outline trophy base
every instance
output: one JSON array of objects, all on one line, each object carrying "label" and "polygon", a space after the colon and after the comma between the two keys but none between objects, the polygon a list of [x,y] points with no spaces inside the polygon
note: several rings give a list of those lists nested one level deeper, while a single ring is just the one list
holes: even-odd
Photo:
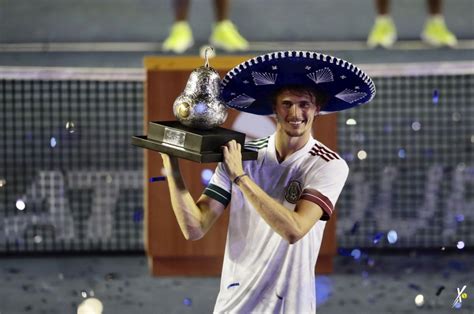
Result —
[{"label": "trophy base", "polygon": [[[185,126],[177,121],[149,121],[148,136],[132,136],[132,144],[141,147],[168,154],[177,157],[202,163],[223,161],[223,155],[221,147],[231,140],[237,141],[243,148],[246,134],[239,132],[219,127],[209,130],[196,129]],[[258,152],[242,149],[242,160],[255,160],[258,156]]]},{"label": "trophy base", "polygon": [[[179,147],[175,147],[169,144],[150,139],[146,136],[132,136],[132,144],[136,146],[155,151],[168,154],[180,158],[190,160],[196,162],[202,163],[221,162],[223,161],[223,152],[200,152],[188,150]],[[258,152],[244,149],[242,151],[242,160],[256,160],[258,156]]]}]

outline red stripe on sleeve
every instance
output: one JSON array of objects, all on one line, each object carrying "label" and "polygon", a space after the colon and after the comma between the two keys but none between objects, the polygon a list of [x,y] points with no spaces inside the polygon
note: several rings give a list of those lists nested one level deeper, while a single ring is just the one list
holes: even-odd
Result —
[{"label": "red stripe on sleeve", "polygon": [[318,191],[313,189],[305,189],[302,193],[300,197],[300,199],[302,199],[313,202],[321,207],[323,211],[323,216],[322,214],[321,220],[325,221],[329,220],[332,214],[334,209],[332,204],[330,200],[325,196]]}]

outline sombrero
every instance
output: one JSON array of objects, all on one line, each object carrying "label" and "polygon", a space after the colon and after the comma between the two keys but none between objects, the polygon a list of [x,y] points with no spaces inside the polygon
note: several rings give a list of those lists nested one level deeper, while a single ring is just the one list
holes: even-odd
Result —
[{"label": "sombrero", "polygon": [[272,97],[274,92],[282,87],[289,85],[299,85],[308,86],[326,92],[329,97],[329,102],[321,109],[321,115],[351,108],[371,101],[375,94],[375,86],[371,78],[359,68],[344,60],[331,56],[309,51],[279,51],[255,57],[236,66],[227,73],[221,83],[221,95],[228,106],[246,112],[261,115],[268,115],[273,113],[272,104]]}]

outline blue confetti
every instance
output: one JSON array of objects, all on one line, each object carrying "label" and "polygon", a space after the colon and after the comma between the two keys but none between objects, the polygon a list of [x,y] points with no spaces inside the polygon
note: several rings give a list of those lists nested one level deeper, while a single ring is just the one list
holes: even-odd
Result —
[{"label": "blue confetti", "polygon": [[460,214],[459,214],[455,216],[457,222],[463,222],[464,220],[464,215]]},{"label": "blue confetti", "polygon": [[438,104],[439,98],[439,94],[438,90],[435,89],[433,92],[432,99],[433,103],[436,105]]},{"label": "blue confetti", "polygon": [[52,148],[56,147],[57,143],[56,139],[54,138],[56,137],[51,137],[50,141],[50,145]]},{"label": "blue confetti", "polygon": [[383,232],[379,232],[375,234],[373,238],[373,243],[375,244],[379,243],[382,238],[383,238],[384,234]]},{"label": "blue confetti", "polygon": [[400,149],[399,149],[398,153],[398,157],[402,159],[406,158],[406,150],[402,148]]},{"label": "blue confetti", "polygon": [[152,182],[165,181],[166,179],[166,177],[164,176],[157,176],[159,177],[154,177],[150,178],[150,180],[148,181]]},{"label": "blue confetti", "polygon": [[332,293],[332,288],[333,284],[331,280],[328,276],[317,276],[315,281],[316,291],[316,304],[321,305],[327,302],[329,299]]},{"label": "blue confetti", "polygon": [[394,230],[390,230],[387,235],[387,239],[390,244],[393,244],[397,242],[398,236],[397,232]]},{"label": "blue confetti", "polygon": [[143,210],[141,209],[137,210],[135,210],[133,216],[133,221],[136,223],[138,223],[142,221],[143,219]]},{"label": "blue confetti", "polygon": [[351,255],[353,258],[357,260],[358,259],[360,259],[361,255],[361,251],[358,249],[354,249],[353,251],[352,249]]},{"label": "blue confetti", "polygon": [[192,305],[192,299],[190,298],[185,298],[183,301],[183,303],[184,305],[189,307],[190,306]]},{"label": "blue confetti", "polygon": [[342,256],[351,256],[351,251],[347,249],[339,248],[338,249],[338,254]]},{"label": "blue confetti", "polygon": [[355,222],[350,231],[350,233],[353,235],[354,234],[358,231],[360,224],[358,221],[356,222]]}]

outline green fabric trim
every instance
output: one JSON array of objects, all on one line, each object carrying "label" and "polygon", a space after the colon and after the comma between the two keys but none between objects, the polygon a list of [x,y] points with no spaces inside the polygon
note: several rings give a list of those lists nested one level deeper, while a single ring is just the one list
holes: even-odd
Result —
[{"label": "green fabric trim", "polygon": [[203,193],[204,194],[218,201],[224,205],[226,207],[229,203],[231,198],[231,194],[225,190],[218,186],[213,184],[209,184],[206,188]]}]

